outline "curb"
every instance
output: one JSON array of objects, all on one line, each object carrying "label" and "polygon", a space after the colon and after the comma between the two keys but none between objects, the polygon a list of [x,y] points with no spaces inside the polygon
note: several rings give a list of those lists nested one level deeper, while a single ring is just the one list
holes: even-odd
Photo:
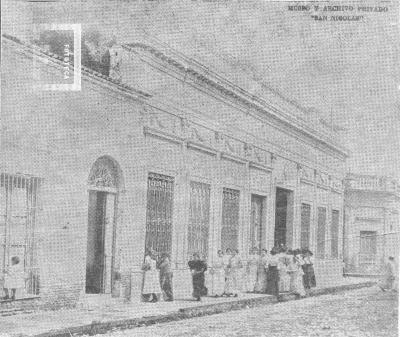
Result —
[{"label": "curb", "polygon": [[[278,302],[272,295],[265,295],[267,296],[253,299],[239,299],[235,301],[213,304],[209,304],[202,306],[196,306],[180,309],[169,314],[150,316],[140,318],[117,320],[106,322],[101,322],[93,321],[91,324],[56,330],[52,330],[48,332],[31,336],[29,337],[65,337],[102,334],[115,330],[121,330],[158,324],[198,317],[206,316],[240,309],[274,304]],[[361,283],[311,290],[308,297],[313,297],[322,295],[338,293],[340,292],[374,286],[377,283],[370,281]],[[291,301],[295,299],[294,295],[287,294],[282,297],[279,302]],[[28,337],[28,335],[21,335],[18,337]]]}]

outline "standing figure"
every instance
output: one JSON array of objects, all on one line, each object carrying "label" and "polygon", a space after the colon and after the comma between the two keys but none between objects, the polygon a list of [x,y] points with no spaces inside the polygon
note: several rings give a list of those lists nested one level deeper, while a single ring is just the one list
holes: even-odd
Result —
[{"label": "standing figure", "polygon": [[143,283],[142,296],[145,301],[153,302],[153,303],[158,301],[161,294],[161,290],[157,268],[157,263],[155,259],[156,253],[151,250],[147,250],[144,262],[142,269],[143,271]]},{"label": "standing figure", "polygon": [[231,276],[231,272],[230,261],[232,256],[232,252],[230,248],[227,248],[223,257],[224,273],[225,277],[224,294],[225,296],[229,296],[233,295],[230,288],[231,282],[230,280]]},{"label": "standing figure", "polygon": [[198,301],[201,301],[201,296],[205,295],[206,293],[205,282],[205,272],[207,269],[207,265],[204,261],[200,259],[200,255],[197,253],[195,253],[192,260],[188,262],[188,264],[192,274],[193,293],[193,297]]},{"label": "standing figure", "polygon": [[[5,270],[4,285],[4,289],[5,295],[4,299],[10,299],[15,300],[16,296],[16,289],[24,289],[25,285],[24,269],[22,264],[20,264],[20,260],[18,256],[13,256],[11,259],[11,265]],[[11,298],[10,295],[10,289],[11,291]]]},{"label": "standing figure", "polygon": [[303,259],[304,263],[302,266],[304,274],[303,277],[303,281],[305,289],[309,289],[313,287],[316,287],[316,281],[314,269],[313,265],[314,263],[313,256],[312,252],[308,249],[304,249],[303,252]]},{"label": "standing figure", "polygon": [[304,264],[301,254],[300,250],[296,250],[291,252],[289,263],[287,270],[290,276],[290,291],[298,297],[304,297],[306,294],[303,283],[303,277],[304,273],[302,268],[303,262]]},{"label": "standing figure", "polygon": [[289,291],[290,283],[290,277],[288,273],[287,272],[287,267],[289,260],[287,254],[286,255],[287,250],[285,246],[281,246],[279,249],[279,253],[277,255],[279,259],[280,268],[279,269],[279,288],[280,292],[287,292]]},{"label": "standing figure", "polygon": [[212,278],[211,286],[211,290],[210,294],[216,297],[223,296],[225,287],[225,280],[224,259],[224,255],[222,251],[223,250],[218,250],[217,255],[216,261],[214,262],[212,267],[211,270],[211,280]]},{"label": "standing figure", "polygon": [[255,287],[255,292],[260,293],[264,293],[266,292],[267,284],[267,275],[269,256],[268,252],[266,249],[262,249],[261,254],[261,255],[258,261],[257,272],[257,281]]},{"label": "standing figure", "polygon": [[384,272],[381,280],[378,285],[381,289],[382,291],[391,290],[395,290],[394,286],[395,280],[395,270],[396,270],[394,262],[394,257],[390,256],[389,256],[387,261],[384,266]]},{"label": "standing figure", "polygon": [[249,292],[254,292],[257,280],[257,277],[258,265],[260,257],[258,254],[258,250],[255,246],[249,254],[246,269],[246,291]]},{"label": "standing figure", "polygon": [[172,272],[170,258],[168,254],[164,253],[161,258],[159,265],[160,275],[160,282],[161,288],[163,292],[165,301],[173,301],[173,289],[172,282],[173,274]]},{"label": "standing figure", "polygon": [[274,247],[270,252],[271,256],[270,256],[268,261],[267,282],[267,286],[266,293],[272,295],[276,296],[278,299],[279,295],[279,273],[280,263],[279,258],[277,255],[277,251]]},{"label": "standing figure", "polygon": [[234,249],[233,252],[230,262],[231,267],[232,271],[232,290],[234,297],[237,297],[240,292],[242,291],[243,285],[243,280],[244,276],[243,271],[243,264],[241,259],[239,255],[239,251],[236,249]]}]

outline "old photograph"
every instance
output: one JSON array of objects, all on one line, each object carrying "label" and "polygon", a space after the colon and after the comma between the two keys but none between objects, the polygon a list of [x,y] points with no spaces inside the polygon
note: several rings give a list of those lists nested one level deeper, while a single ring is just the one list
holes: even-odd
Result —
[{"label": "old photograph", "polygon": [[323,1],[239,0],[3,0],[1,4],[0,219],[0,337],[144,336],[252,337],[398,337],[400,215],[400,4],[398,0],[327,0]]}]

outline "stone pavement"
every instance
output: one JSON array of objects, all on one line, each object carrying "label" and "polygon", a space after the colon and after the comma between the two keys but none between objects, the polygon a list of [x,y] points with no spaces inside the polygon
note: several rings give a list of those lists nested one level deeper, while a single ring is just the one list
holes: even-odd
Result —
[{"label": "stone pavement", "polygon": [[393,292],[383,292],[376,286],[316,297],[312,297],[290,302],[283,302],[272,305],[227,312],[216,315],[202,317],[138,328],[109,332],[105,335],[99,335],[95,337],[184,337],[190,336],[195,337],[398,337],[398,294]]},{"label": "stone pavement", "polygon": [[[52,311],[40,311],[33,313],[0,318],[0,337],[7,336],[65,336],[102,333],[115,329],[121,329],[177,320],[213,314],[233,310],[269,304],[277,302],[273,296],[259,294],[243,294],[238,298],[217,298],[207,297],[201,302],[196,302],[189,299],[177,300],[173,302],[145,303],[104,303],[98,306],[81,306],[75,309]],[[368,286],[374,284],[365,279],[345,278],[342,283],[331,287],[314,289],[311,296]],[[290,296],[284,296],[284,300],[294,299]]]}]

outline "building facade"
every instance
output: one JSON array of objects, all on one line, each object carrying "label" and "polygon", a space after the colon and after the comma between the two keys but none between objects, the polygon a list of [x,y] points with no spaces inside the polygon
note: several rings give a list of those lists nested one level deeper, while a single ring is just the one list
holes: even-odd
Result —
[{"label": "building facade", "polygon": [[193,252],[200,252],[211,266],[219,249],[237,248],[245,261],[251,247],[271,249],[274,245],[285,244],[291,248],[309,247],[316,255],[316,273],[320,285],[339,280],[342,274],[343,183],[347,153],[330,132],[296,107],[285,101],[266,102],[205,69],[199,64],[144,43],[124,45],[118,81],[82,66],[82,89],[78,91],[46,91],[35,89],[35,74],[28,70],[35,63],[41,80],[54,81],[63,70],[60,57],[9,36],[3,36],[3,58],[1,172],[1,222],[0,227],[2,268],[14,254],[22,257],[29,276],[26,292],[40,296],[41,301],[55,306],[74,305],[84,296],[114,296],[139,302],[143,276],[141,268],[146,248],[169,253],[173,262],[175,298],[191,297],[191,280],[186,263]]},{"label": "building facade", "polygon": [[363,274],[380,274],[386,259],[390,256],[394,256],[398,264],[400,237],[399,213],[400,209],[400,187],[396,180],[385,177],[366,175],[349,174],[346,178],[345,183],[345,209],[344,248],[345,270],[348,273]]}]

